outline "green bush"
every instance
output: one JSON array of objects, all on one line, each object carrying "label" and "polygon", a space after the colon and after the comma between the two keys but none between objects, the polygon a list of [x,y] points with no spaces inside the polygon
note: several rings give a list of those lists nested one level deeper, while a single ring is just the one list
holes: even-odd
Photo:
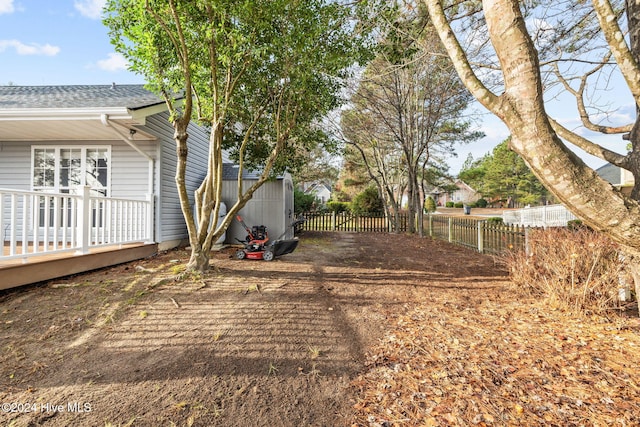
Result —
[{"label": "green bush", "polygon": [[335,201],[329,201],[327,204],[328,209],[333,212],[338,213],[346,211],[349,209],[349,203],[347,202]]},{"label": "green bush", "polygon": [[453,208],[454,206],[454,202],[450,201],[448,201],[447,203],[446,201],[445,207],[449,208]]},{"label": "green bush", "polygon": [[483,198],[481,198],[475,202],[476,207],[481,208],[486,208],[488,204],[487,200]]},{"label": "green bush", "polygon": [[354,214],[359,215],[379,214],[384,212],[384,207],[382,199],[379,196],[377,188],[372,186],[364,190],[363,192],[356,195],[351,203],[351,210]]},{"label": "green bush", "polygon": [[463,202],[456,202],[453,207],[456,208],[463,208],[464,204]]},{"label": "green bush", "polygon": [[314,195],[304,193],[304,192],[296,188],[294,191],[294,211],[296,215],[306,212],[311,211],[315,199]]},{"label": "green bush", "polygon": [[487,223],[496,225],[501,224],[503,224],[503,218],[501,217],[490,217],[486,219]]},{"label": "green bush", "polygon": [[434,199],[430,196],[428,196],[425,200],[424,208],[425,212],[429,213],[430,212],[435,212],[436,210],[436,204]]}]

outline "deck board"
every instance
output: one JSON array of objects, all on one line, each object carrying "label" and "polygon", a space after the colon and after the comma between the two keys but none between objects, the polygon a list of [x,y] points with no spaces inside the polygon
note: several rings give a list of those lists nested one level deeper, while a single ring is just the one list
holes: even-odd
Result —
[{"label": "deck board", "polygon": [[[47,253],[26,258],[16,258],[0,260],[0,290],[6,289],[88,271],[147,257],[157,252],[157,244],[147,244],[141,242],[122,245],[116,245],[93,248],[86,254],[77,254],[73,249],[65,252]],[[6,244],[3,249],[5,254],[10,253]]]}]

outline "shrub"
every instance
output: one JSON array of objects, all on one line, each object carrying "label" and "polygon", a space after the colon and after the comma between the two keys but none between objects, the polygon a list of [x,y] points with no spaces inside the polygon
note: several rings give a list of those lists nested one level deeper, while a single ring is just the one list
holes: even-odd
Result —
[{"label": "shrub", "polygon": [[521,252],[511,254],[508,258],[512,282],[517,291],[531,296],[547,298],[552,305],[582,314],[601,313],[616,306],[619,282],[623,269],[618,245],[602,234],[586,229],[575,231],[564,229],[549,229],[547,230],[531,230],[529,237],[529,256]]},{"label": "shrub", "polygon": [[485,221],[490,224],[496,225],[501,224],[499,225],[503,224],[503,218],[501,217],[490,217]]},{"label": "shrub", "polygon": [[454,203],[453,207],[456,208],[463,208],[464,204],[463,202],[457,202],[455,203]]},{"label": "shrub", "polygon": [[482,198],[475,202],[476,207],[481,208],[486,208],[488,204],[487,200]]},{"label": "shrub", "polygon": [[336,213],[347,211],[349,206],[349,203],[345,202],[335,201],[329,201],[327,204],[328,209]]},{"label": "shrub", "polygon": [[436,211],[436,204],[434,199],[430,196],[428,196],[425,200],[424,209],[427,213]]},{"label": "shrub", "polygon": [[384,207],[382,199],[379,196],[377,188],[372,186],[364,190],[363,192],[356,195],[351,203],[351,210],[354,214],[359,215],[379,214],[384,212]]},{"label": "shrub", "polygon": [[311,194],[307,194],[300,190],[296,188],[294,191],[294,211],[296,215],[306,212],[311,211],[312,207],[315,200],[315,196]]},{"label": "shrub", "polygon": [[449,201],[445,203],[445,207],[449,208],[453,208],[454,206],[454,202],[450,201]]}]

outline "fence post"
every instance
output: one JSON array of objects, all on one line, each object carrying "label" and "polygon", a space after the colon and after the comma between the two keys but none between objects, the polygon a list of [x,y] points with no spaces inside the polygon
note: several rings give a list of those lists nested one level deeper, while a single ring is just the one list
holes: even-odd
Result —
[{"label": "fence post", "polygon": [[331,229],[332,231],[336,231],[337,218],[336,217],[337,215],[335,210],[332,211],[331,222]]},{"label": "fence post", "polygon": [[527,257],[530,256],[530,251],[531,253],[530,246],[529,235],[530,227],[524,227],[524,231],[525,243],[524,241],[525,249],[525,254]]},{"label": "fence post", "polygon": [[90,191],[91,187],[86,185],[81,188],[82,194],[82,198],[78,206],[78,214],[77,218],[78,222],[78,243],[77,241],[78,248],[75,254],[87,254],[89,250],[90,231],[91,221]]},{"label": "fence post", "polygon": [[480,253],[484,253],[484,221],[478,221],[477,224],[477,232],[478,252]]},{"label": "fence post", "polygon": [[450,243],[453,242],[453,226],[452,217],[449,217],[448,220],[448,240]]},{"label": "fence post", "polygon": [[433,218],[432,214],[429,214],[428,216],[429,234],[430,237],[433,237]]}]

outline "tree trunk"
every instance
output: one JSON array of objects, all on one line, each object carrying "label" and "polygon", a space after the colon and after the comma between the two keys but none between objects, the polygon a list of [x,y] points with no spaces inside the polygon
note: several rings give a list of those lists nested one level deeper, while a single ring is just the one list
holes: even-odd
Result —
[{"label": "tree trunk", "polygon": [[[628,136],[632,149],[630,155],[630,170],[634,177],[634,185],[631,196],[634,200],[640,200],[640,106],[636,104],[636,121],[631,131]],[[631,53],[635,59],[636,63],[640,64],[640,2],[636,0],[626,0],[626,13],[628,22]],[[639,299],[639,307],[640,305],[640,297]]]},{"label": "tree trunk", "polygon": [[640,205],[613,188],[608,182],[601,178],[578,157],[564,145],[552,128],[544,107],[540,70],[536,51],[527,30],[517,0],[483,0],[483,8],[491,41],[498,57],[504,78],[505,92],[499,96],[491,93],[474,74],[444,16],[441,3],[436,0],[425,0],[440,36],[460,76],[467,87],[481,103],[504,122],[512,134],[511,146],[525,161],[544,186],[574,213],[594,229],[605,232],[615,240],[623,245],[640,251]]},{"label": "tree trunk", "polygon": [[190,259],[187,265],[187,270],[203,272],[209,268],[209,256],[208,251],[203,250],[202,243],[199,239],[197,225],[194,220],[193,211],[190,205],[186,184],[186,172],[188,152],[188,144],[187,146],[188,135],[187,131],[188,121],[186,123],[182,120],[178,120],[174,122],[174,139],[176,143],[176,150],[177,160],[175,180],[178,191],[181,209],[184,217],[188,232],[191,251]]},{"label": "tree trunk", "polygon": [[[629,140],[632,147],[632,157],[631,162],[634,179],[634,186],[630,197],[636,200],[640,200],[640,105],[636,105],[636,121],[629,135]],[[626,12],[629,30],[631,52],[637,64],[640,64],[640,2],[637,0],[626,0]],[[640,265],[636,260],[631,267],[631,273],[634,280],[636,299],[640,316]]]},{"label": "tree trunk", "polygon": [[186,266],[187,271],[204,272],[208,271],[210,267],[209,262],[210,260],[209,251],[203,250],[202,246],[196,245],[199,247],[192,246],[190,258]]},{"label": "tree trunk", "polygon": [[[553,195],[592,228],[604,232],[633,253],[640,253],[640,206],[636,200],[625,196],[600,177],[569,149],[565,145],[552,128],[544,107],[543,92],[537,53],[528,32],[517,0],[482,0],[483,9],[491,42],[498,58],[504,79],[504,93],[498,96],[489,91],[476,76],[445,17],[441,0],[424,0],[440,37],[454,63],[456,70],[467,87],[480,102],[506,124],[512,135],[510,147],[522,157],[536,176]],[[640,6],[636,0],[628,0],[627,5],[629,14],[633,14],[629,24],[636,58],[638,47],[638,10]],[[640,287],[637,271],[634,282]],[[631,141],[636,141],[637,126]],[[628,67],[632,64],[627,63],[620,65]]]}]

